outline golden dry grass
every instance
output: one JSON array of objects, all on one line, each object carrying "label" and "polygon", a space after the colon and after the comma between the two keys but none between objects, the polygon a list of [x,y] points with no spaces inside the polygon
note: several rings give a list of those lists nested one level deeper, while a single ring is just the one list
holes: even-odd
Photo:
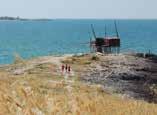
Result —
[{"label": "golden dry grass", "polygon": [[[70,78],[65,81],[63,76],[55,75],[56,70],[53,71],[53,73],[51,72],[54,66],[46,63],[47,64],[42,64],[35,66],[35,68],[27,70],[25,74],[19,75],[11,75],[10,71],[0,70],[0,115],[156,115],[157,111],[157,105],[148,103],[143,101],[137,101],[124,98],[123,100],[121,97],[107,93],[102,90],[101,86],[95,85],[88,85],[79,81],[74,78]],[[82,57],[78,58],[75,57],[73,66],[75,66],[75,70],[79,69],[79,66],[83,67],[87,65],[86,60],[90,61],[91,57],[85,57],[87,58]],[[16,64],[8,67],[15,68]],[[70,65],[72,63],[69,61]],[[77,65],[74,64],[77,63]]]},{"label": "golden dry grass", "polygon": [[30,75],[18,77],[14,76],[8,76],[8,74],[0,72],[0,115],[18,115],[16,114],[25,115],[155,115],[157,112],[157,104],[150,104],[145,102],[126,99],[121,99],[120,97],[103,92],[100,86],[93,85],[89,85],[75,81],[71,79],[66,81],[61,78],[59,79],[44,77],[43,78],[35,75]]}]

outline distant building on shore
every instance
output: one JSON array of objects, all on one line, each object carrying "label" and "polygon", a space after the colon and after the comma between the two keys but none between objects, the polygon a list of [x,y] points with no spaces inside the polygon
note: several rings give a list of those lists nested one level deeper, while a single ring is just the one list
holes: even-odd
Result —
[{"label": "distant building on shore", "polygon": [[117,27],[116,22],[114,22],[115,24],[116,36],[107,36],[106,31],[106,26],[105,29],[105,36],[103,37],[97,37],[95,32],[94,29],[93,25],[91,25],[93,35],[95,40],[90,39],[90,48],[91,52],[95,52],[106,53],[119,53],[120,51],[120,38]]}]

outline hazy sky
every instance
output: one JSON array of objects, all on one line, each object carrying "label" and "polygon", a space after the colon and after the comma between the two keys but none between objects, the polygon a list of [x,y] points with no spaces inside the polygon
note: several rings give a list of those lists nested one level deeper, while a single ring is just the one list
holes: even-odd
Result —
[{"label": "hazy sky", "polygon": [[0,16],[18,16],[28,18],[115,18],[156,18],[157,20],[157,0],[0,0]]}]

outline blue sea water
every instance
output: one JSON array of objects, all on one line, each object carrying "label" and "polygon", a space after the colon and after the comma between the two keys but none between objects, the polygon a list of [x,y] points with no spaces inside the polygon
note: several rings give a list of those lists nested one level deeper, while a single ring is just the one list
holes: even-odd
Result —
[{"label": "blue sea water", "polygon": [[[96,36],[104,36],[105,32],[105,25],[107,28],[107,35],[115,35],[114,21],[112,20],[63,20],[59,20],[45,21],[0,21],[0,64],[12,63],[14,59],[14,54],[17,53],[24,58],[29,58],[38,56],[58,54],[80,53],[89,52],[89,44],[85,44],[90,41],[89,40],[92,35],[90,25],[93,24],[96,32]],[[148,52],[150,49],[152,53],[157,53],[157,20],[117,20],[118,29],[122,42],[121,51],[127,51]]]}]

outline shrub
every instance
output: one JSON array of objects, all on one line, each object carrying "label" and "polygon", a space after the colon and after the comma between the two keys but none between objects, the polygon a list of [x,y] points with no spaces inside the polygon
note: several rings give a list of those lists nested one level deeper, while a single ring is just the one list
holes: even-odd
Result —
[{"label": "shrub", "polygon": [[99,59],[99,57],[95,55],[93,55],[91,59],[91,60],[98,61]]}]

